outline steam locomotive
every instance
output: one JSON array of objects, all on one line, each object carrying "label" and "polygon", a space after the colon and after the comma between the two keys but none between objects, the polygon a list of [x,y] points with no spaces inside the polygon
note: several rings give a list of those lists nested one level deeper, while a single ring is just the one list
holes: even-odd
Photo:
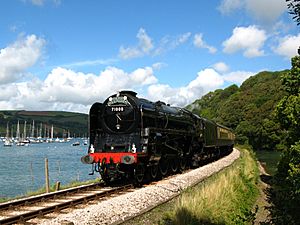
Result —
[{"label": "steam locomotive", "polygon": [[99,172],[102,178],[106,182],[121,178],[132,179],[137,183],[141,183],[146,179],[154,180],[166,175],[170,172],[174,173],[185,170],[188,167],[197,167],[206,161],[227,153],[233,148],[235,136],[230,129],[194,114],[184,108],[172,107],[160,101],[154,102],[141,98],[138,98],[136,93],[132,91],[122,91],[109,97],[102,103],[94,103],[90,109],[89,116],[89,133],[90,141],[88,151],[88,155],[82,157],[81,161],[86,164],[92,164],[94,171]]}]

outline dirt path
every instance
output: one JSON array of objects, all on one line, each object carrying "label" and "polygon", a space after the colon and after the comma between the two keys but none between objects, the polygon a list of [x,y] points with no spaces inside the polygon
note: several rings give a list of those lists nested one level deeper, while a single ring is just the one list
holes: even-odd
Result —
[{"label": "dirt path", "polygon": [[255,219],[254,224],[267,224],[270,220],[270,213],[268,209],[268,208],[270,205],[269,201],[268,203],[267,189],[270,188],[270,185],[268,184],[271,178],[271,176],[266,172],[264,168],[260,162],[258,162],[258,166],[259,166],[261,180],[259,184],[260,190],[260,195],[258,199],[257,200],[256,204],[258,208]]}]

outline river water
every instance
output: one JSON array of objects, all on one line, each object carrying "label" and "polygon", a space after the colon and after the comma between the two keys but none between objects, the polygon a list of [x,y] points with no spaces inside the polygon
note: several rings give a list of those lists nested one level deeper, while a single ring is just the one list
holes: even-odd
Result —
[{"label": "river water", "polygon": [[[87,154],[87,146],[83,145],[83,141],[80,139],[76,140],[74,138],[71,142],[59,143],[48,143],[32,144],[28,146],[20,146],[4,147],[2,142],[0,142],[0,198],[10,198],[24,195],[29,191],[34,191],[45,186],[45,158],[48,158],[50,186],[54,184],[58,181],[63,185],[71,183],[73,181],[84,181],[96,179],[99,176],[96,172],[94,176],[88,175],[91,170],[91,166],[81,163],[80,159],[82,156]],[[74,141],[80,141],[80,146],[71,146]]]}]

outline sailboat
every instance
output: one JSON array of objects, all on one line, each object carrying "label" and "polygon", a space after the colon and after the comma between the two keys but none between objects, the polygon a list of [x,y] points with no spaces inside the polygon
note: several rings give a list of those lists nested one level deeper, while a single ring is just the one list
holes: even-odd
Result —
[{"label": "sailboat", "polygon": [[68,133],[67,142],[68,142],[74,138],[70,137],[70,131],[68,129]]},{"label": "sailboat", "polygon": [[6,136],[4,143],[4,147],[11,147],[13,145],[12,141],[9,137],[9,125],[7,122]]},{"label": "sailboat", "polygon": [[9,139],[5,139],[4,143],[4,147],[11,147],[13,145],[11,141]]},{"label": "sailboat", "polygon": [[31,127],[31,133],[29,138],[29,142],[32,143],[38,143],[37,139],[35,137],[35,122],[33,119]]},{"label": "sailboat", "polygon": [[17,124],[16,139],[16,146],[24,146],[25,145],[22,141],[20,135],[20,128],[19,119]]},{"label": "sailboat", "polygon": [[[48,137],[46,140],[47,143],[52,143],[53,141],[53,139],[54,129],[52,124],[51,128],[52,129],[47,131],[50,132],[48,133],[47,137]],[[50,133],[50,137],[49,139],[49,134]]]},{"label": "sailboat", "polygon": [[44,124],[40,123],[40,128],[38,129],[37,127],[37,133],[38,131],[37,138],[37,143],[42,143],[43,142],[42,135],[42,129],[43,125]]},{"label": "sailboat", "polygon": [[25,120],[24,125],[24,131],[21,139],[20,137],[19,122],[18,120],[17,129],[17,144],[15,145],[20,146],[27,146],[29,145],[29,141],[26,136],[26,123],[27,123]]}]

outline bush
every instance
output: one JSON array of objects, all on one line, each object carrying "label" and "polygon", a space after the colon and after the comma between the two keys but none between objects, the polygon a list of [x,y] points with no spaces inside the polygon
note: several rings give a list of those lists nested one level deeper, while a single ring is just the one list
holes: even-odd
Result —
[{"label": "bush", "polygon": [[300,218],[300,204],[299,206],[300,198],[300,143],[299,139],[300,133],[300,62],[300,56],[296,56],[292,58],[292,69],[282,77],[282,82],[287,94],[278,104],[275,113],[282,127],[286,129],[287,136],[286,143],[287,150],[283,152],[281,159],[278,165],[278,171],[274,180],[275,183],[273,191],[273,200],[274,206],[272,209],[273,219],[276,224],[299,224]]},{"label": "bush", "polygon": [[291,146],[292,147],[284,152],[278,165],[278,171],[275,177],[275,182],[273,192],[274,206],[272,209],[273,222],[277,224],[298,224],[300,220],[300,204],[299,206],[300,200],[300,140],[298,142]]}]

